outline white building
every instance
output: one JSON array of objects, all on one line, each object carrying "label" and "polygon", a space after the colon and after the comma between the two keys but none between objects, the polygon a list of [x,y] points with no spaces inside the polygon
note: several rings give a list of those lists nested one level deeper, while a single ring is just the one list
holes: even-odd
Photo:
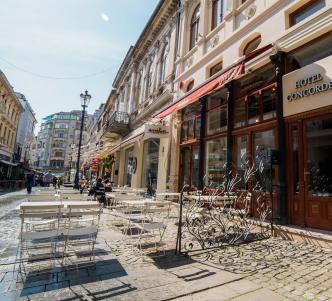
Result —
[{"label": "white building", "polygon": [[34,111],[32,109],[28,101],[22,93],[15,93],[24,109],[25,110],[21,113],[16,134],[15,157],[16,161],[29,165],[31,158],[31,145],[33,142],[35,136],[34,134],[35,126],[37,122]]}]

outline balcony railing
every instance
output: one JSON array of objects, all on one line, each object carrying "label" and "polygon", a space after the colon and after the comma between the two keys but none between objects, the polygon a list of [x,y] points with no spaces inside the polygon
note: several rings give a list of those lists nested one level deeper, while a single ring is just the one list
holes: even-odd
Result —
[{"label": "balcony railing", "polygon": [[124,135],[128,133],[129,129],[129,117],[128,113],[116,111],[110,117],[106,123],[105,130],[105,131],[118,134],[120,135]]}]

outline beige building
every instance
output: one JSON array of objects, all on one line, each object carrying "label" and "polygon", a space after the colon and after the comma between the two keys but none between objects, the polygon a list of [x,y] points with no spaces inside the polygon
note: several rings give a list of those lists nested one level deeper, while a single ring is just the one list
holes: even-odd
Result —
[{"label": "beige building", "polygon": [[0,71],[0,160],[2,163],[2,165],[11,165],[13,158],[16,136],[17,129],[20,116],[24,109],[23,108],[18,98],[3,72]]},{"label": "beige building", "polygon": [[168,162],[170,149],[169,138],[169,124],[165,122],[152,123],[152,117],[160,108],[173,101],[173,86],[172,75],[174,71],[174,53],[176,36],[175,32],[176,22],[176,0],[166,0],[159,3],[144,30],[135,45],[130,48],[121,66],[113,83],[113,89],[106,104],[104,112],[101,117],[103,130],[102,140],[112,146],[108,147],[110,155],[114,157],[114,165],[112,171],[113,181],[119,185],[126,185],[134,187],[149,187],[154,190],[166,190]]},{"label": "beige building", "polygon": [[332,0],[296,0],[292,1],[272,0],[182,0],[177,8],[175,1],[161,0],[137,42],[128,52],[114,82],[112,91],[103,116],[104,133],[114,146],[108,151],[116,157],[113,176],[117,184],[138,187],[149,187],[160,191],[168,188],[177,192],[185,184],[200,190],[207,184],[217,186],[225,172],[225,163],[232,167],[233,172],[239,171],[243,156],[254,158],[258,150],[279,156],[271,170],[273,178],[275,205],[274,218],[280,222],[332,230],[332,163],[328,155],[332,149],[332,101],[331,92],[332,18]]}]

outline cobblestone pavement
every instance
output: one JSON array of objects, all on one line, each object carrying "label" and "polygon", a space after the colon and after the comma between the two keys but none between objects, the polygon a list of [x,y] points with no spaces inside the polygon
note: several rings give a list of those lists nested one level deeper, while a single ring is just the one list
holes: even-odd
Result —
[{"label": "cobblestone pavement", "polygon": [[[20,226],[17,213],[13,210],[22,200],[22,195],[0,199],[2,210],[0,217],[0,244],[1,248],[0,275],[0,300],[126,300],[252,300],[332,300],[332,251],[272,238],[243,245],[205,252],[193,252],[185,256],[174,255],[177,208],[174,206],[164,238],[166,244],[156,252],[153,244],[139,253],[133,238],[123,237],[119,229],[119,223],[110,210],[104,210],[97,245],[97,266],[68,265],[65,270],[58,265],[47,271],[40,263],[26,264],[30,268],[39,271],[39,273],[30,273],[24,281],[13,271],[17,244],[18,231]],[[74,256],[70,259],[75,263],[81,259]]]}]

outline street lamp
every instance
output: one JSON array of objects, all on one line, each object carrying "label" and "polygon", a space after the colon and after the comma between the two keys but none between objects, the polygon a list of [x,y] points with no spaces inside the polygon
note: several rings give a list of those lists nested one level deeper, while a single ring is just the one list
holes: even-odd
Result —
[{"label": "street lamp", "polygon": [[78,153],[76,167],[75,182],[74,187],[75,189],[79,189],[79,184],[80,156],[81,152],[82,136],[83,132],[85,115],[85,111],[90,101],[91,97],[91,95],[89,95],[87,89],[84,94],[82,93],[80,94],[82,110],[82,117],[81,122],[80,133],[78,149]]}]

